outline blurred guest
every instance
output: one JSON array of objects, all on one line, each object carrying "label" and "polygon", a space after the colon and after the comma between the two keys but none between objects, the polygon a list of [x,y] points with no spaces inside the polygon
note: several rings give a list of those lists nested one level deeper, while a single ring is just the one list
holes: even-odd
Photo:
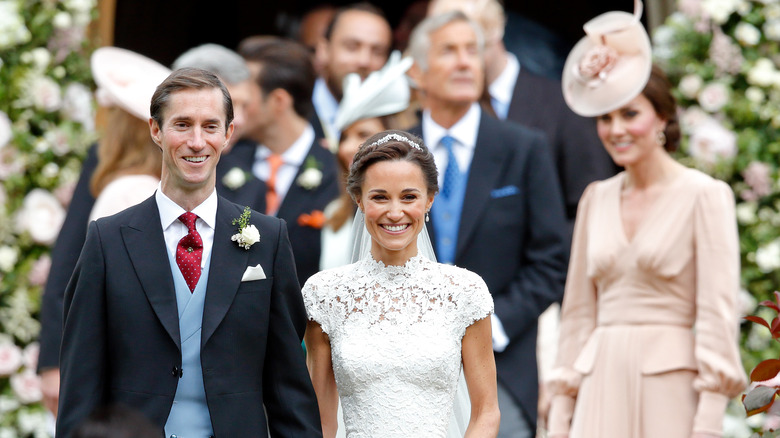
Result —
[{"label": "blurred guest", "polygon": [[432,15],[453,10],[459,10],[481,25],[485,36],[485,73],[492,106],[498,118],[513,121],[542,131],[546,134],[563,192],[569,235],[572,229],[579,200],[586,186],[591,182],[609,177],[617,173],[617,168],[602,147],[597,135],[594,121],[577,115],[568,108],[563,100],[560,81],[540,76],[521,66],[516,56],[506,50],[503,41],[506,19],[501,3],[496,0],[433,0],[428,11]]},{"label": "blurred guest", "polygon": [[188,67],[204,69],[217,75],[227,87],[234,105],[234,134],[228,147],[223,152],[223,157],[217,165],[217,189],[220,194],[233,202],[250,207],[258,211],[265,211],[265,198],[266,188],[264,182],[252,177],[238,167],[232,166],[223,159],[230,151],[245,149],[251,154],[258,145],[250,138],[257,130],[257,112],[259,108],[260,95],[258,87],[244,58],[236,52],[216,44],[205,44],[186,51],[173,62],[174,69]]},{"label": "blurred guest", "polygon": [[106,407],[98,408],[74,431],[73,438],[158,438],[161,432],[144,416],[137,411],[128,407],[121,405],[113,405]]},{"label": "blurred guest", "polygon": [[329,4],[322,4],[311,9],[302,16],[298,33],[297,40],[302,44],[309,49],[312,55],[315,71],[320,76],[324,67],[316,58],[315,54],[317,45],[322,38],[324,38],[328,27],[336,11],[335,7]]},{"label": "blurred guest", "polygon": [[254,148],[236,148],[222,160],[227,168],[236,167],[266,182],[266,213],[286,220],[298,274],[301,284],[319,269],[321,229],[324,223],[323,211],[327,204],[339,196],[337,167],[334,156],[317,141],[313,128],[306,117],[312,107],[311,94],[315,76],[309,55],[305,47],[291,40],[277,39],[244,52],[247,61],[258,73],[255,79],[259,87],[260,103],[254,123],[258,128],[248,137],[260,145]]},{"label": "blurred guest", "polygon": [[406,109],[409,103],[410,92],[408,82],[404,74],[412,64],[411,58],[401,59],[400,52],[394,52],[386,65],[363,80],[356,74],[349,74],[345,80],[344,93],[336,118],[336,125],[341,133],[337,155],[338,166],[341,173],[341,196],[327,206],[324,213],[327,220],[322,231],[322,250],[320,258],[320,269],[323,270],[352,263],[351,256],[353,245],[351,238],[352,221],[356,210],[356,204],[346,190],[346,178],[354,156],[361,144],[376,133],[391,129],[405,128],[397,114]]},{"label": "blurred guest", "polygon": [[[235,128],[233,137],[230,144],[231,147],[255,129],[250,123],[255,120],[255,112],[257,111],[259,96],[256,83],[252,79],[250,71],[244,60],[238,53],[219,45],[209,43],[192,48],[181,54],[171,65],[174,70],[185,67],[200,68],[216,74],[225,84],[230,92],[234,107],[234,122]],[[228,149],[222,153],[228,153]]]},{"label": "blurred guest", "polygon": [[312,100],[323,131],[332,146],[338,143],[339,133],[335,126],[335,120],[338,104],[343,94],[342,85],[347,74],[356,73],[365,78],[368,74],[381,68],[386,62],[392,43],[392,31],[382,11],[369,3],[357,3],[340,8],[335,14],[327,29],[324,38],[320,39],[316,52],[317,62],[323,67],[322,74],[317,79],[313,91]]},{"label": "blurred guest", "polygon": [[500,121],[486,114],[477,103],[485,83],[483,65],[484,44],[481,27],[457,10],[427,18],[412,33],[408,50],[415,62],[409,74],[423,93],[424,107],[422,125],[414,129],[431,149],[440,173],[440,193],[432,207],[430,227],[438,260],[465,268],[482,276],[495,300],[495,313],[492,317],[493,340],[498,376],[498,392],[501,415],[500,437],[528,438],[535,436],[538,386],[536,355],[537,317],[553,302],[560,300],[563,290],[567,248],[565,219],[558,181],[544,134],[511,122]]},{"label": "blurred guest", "polygon": [[107,128],[103,131],[96,153],[98,160],[93,161],[88,158],[84,165],[66,220],[52,255],[52,266],[42,300],[39,371],[41,375],[44,403],[56,416],[59,393],[59,353],[62,334],[63,295],[86,236],[86,225],[91,220],[116,213],[149,197],[157,187],[161,170],[161,151],[151,140],[148,129],[149,105],[155,88],[171,71],[147,57],[120,48],[105,47],[94,51],[91,60],[92,73],[98,88],[97,97],[102,106],[109,107]]},{"label": "blurred guest", "polygon": [[429,4],[429,0],[415,0],[407,6],[402,15],[397,25],[393,30],[393,46],[394,50],[405,51],[408,45],[409,37],[412,31],[427,15]]},{"label": "blurred guest", "polygon": [[626,170],[607,180],[591,184],[580,201],[562,310],[559,353],[550,383],[554,396],[550,413],[549,436],[589,438],[616,437],[720,438],[727,402],[744,390],[746,380],[738,348],[739,245],[733,192],[727,184],[676,162],[668,152],[676,149],[681,133],[670,82],[659,68],[652,66],[650,40],[641,23],[641,2],[636,2],[635,14],[619,11],[604,13],[585,24],[586,35],[571,51],[564,70],[563,92],[569,106],[579,114],[596,118],[599,136],[611,158]]}]

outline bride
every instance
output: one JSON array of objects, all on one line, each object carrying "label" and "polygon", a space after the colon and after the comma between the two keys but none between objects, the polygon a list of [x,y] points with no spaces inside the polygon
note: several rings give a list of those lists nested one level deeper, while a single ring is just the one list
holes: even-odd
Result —
[{"label": "bride", "polygon": [[[419,139],[402,131],[385,131],[368,139],[354,157],[347,183],[347,189],[359,207],[356,230],[368,232],[365,255],[353,264],[320,272],[309,279],[303,288],[304,300],[310,321],[306,330],[307,362],[318,400],[324,437],[331,438],[336,435],[338,398],[342,404],[347,438],[382,437],[463,437],[464,432],[449,426],[455,407],[456,394],[470,399],[470,417],[465,428],[465,437],[496,437],[499,424],[495,364],[492,349],[490,315],[494,309],[492,299],[482,279],[470,271],[434,262],[428,242],[427,257],[418,252],[418,234],[423,233],[423,241],[427,241],[425,222],[438,187],[437,173],[432,155]],[[456,390],[462,367],[468,389],[467,394]]]}]

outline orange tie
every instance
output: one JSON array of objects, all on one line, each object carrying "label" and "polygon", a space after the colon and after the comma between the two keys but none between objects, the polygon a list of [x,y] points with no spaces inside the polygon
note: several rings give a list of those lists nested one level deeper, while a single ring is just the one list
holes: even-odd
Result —
[{"label": "orange tie", "polygon": [[272,215],[276,213],[279,207],[279,197],[275,187],[276,183],[277,172],[283,163],[283,160],[281,156],[277,154],[272,154],[266,158],[270,167],[270,174],[268,179],[266,182],[267,186],[266,203],[266,212],[268,215]]}]

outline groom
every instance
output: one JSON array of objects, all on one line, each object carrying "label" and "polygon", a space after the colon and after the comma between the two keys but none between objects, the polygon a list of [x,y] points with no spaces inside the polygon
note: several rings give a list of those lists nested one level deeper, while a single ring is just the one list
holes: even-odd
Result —
[{"label": "groom", "polygon": [[[152,99],[150,126],[152,138],[162,149],[163,163],[160,187],[153,197],[121,213],[91,223],[82,253],[65,294],[65,315],[61,359],[62,383],[56,436],[66,438],[97,407],[118,402],[141,411],[169,437],[199,438],[216,437],[266,437],[268,429],[275,437],[321,437],[316,398],[309,379],[300,343],[307,322],[285,224],[280,220],[244,210],[215,193],[215,167],[233,132],[233,110],[229,92],[216,76],[201,69],[179,69],[159,85]],[[240,228],[247,232],[233,241]]]}]

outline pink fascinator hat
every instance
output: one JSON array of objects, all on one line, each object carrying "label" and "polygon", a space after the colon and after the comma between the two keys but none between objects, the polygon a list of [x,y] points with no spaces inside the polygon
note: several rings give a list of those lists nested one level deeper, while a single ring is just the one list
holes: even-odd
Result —
[{"label": "pink fascinator hat", "polygon": [[141,120],[146,121],[150,118],[150,107],[151,99],[157,86],[170,74],[171,70],[151,59],[131,51],[115,47],[103,47],[96,50],[91,56],[91,70],[98,88],[96,95],[99,104],[107,107],[118,106]]},{"label": "pink fascinator hat", "polygon": [[652,65],[650,38],[640,21],[643,8],[641,0],[635,0],[633,14],[621,11],[611,11],[598,16],[589,21],[583,26],[586,36],[579,41],[570,52],[565,63],[562,80],[563,96],[569,107],[577,114],[587,117],[602,115],[619,108],[638,96],[644,88],[650,76]]}]

